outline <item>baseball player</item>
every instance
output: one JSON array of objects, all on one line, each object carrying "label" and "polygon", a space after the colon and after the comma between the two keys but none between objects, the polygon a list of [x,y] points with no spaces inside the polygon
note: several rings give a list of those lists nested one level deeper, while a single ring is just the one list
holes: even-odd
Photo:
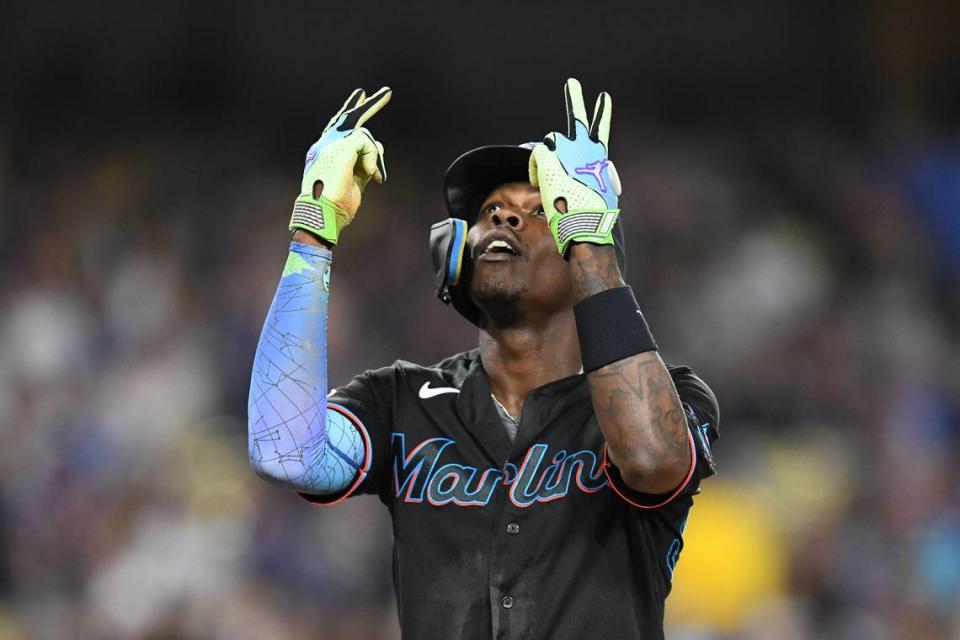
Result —
[{"label": "baseball player", "polygon": [[432,228],[430,242],[439,297],[479,328],[479,347],[426,367],[402,361],[360,375],[327,395],[326,328],[332,255],[344,228],[354,220],[367,182],[386,180],[383,147],[363,125],[392,97],[388,87],[368,96],[356,89],[307,153],[301,191],[292,213],[293,242],[257,348],[249,400],[249,456],[256,473],[318,504],[331,505],[357,494],[376,494],[392,514],[394,541],[394,577],[402,636],[409,639],[475,639],[660,638],[671,575],[683,545],[681,533],[701,479],[714,473],[710,447],[717,434],[718,408],[711,390],[686,367],[665,367],[632,291],[622,280],[625,250],[618,206],[619,179],[607,152],[613,103],[602,92],[589,119],[579,83],[571,78],[564,87],[567,131],[549,133],[541,144],[477,148],[456,160],[445,175],[445,195],[451,218]]}]

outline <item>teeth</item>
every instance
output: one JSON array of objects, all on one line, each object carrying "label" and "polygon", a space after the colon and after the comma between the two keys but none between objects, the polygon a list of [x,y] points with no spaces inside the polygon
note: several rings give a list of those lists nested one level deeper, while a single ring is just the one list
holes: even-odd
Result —
[{"label": "teeth", "polygon": [[515,254],[515,252],[509,244],[504,241],[500,240],[493,240],[487,247],[485,252],[489,252],[493,250],[500,249],[505,249],[511,253]]}]

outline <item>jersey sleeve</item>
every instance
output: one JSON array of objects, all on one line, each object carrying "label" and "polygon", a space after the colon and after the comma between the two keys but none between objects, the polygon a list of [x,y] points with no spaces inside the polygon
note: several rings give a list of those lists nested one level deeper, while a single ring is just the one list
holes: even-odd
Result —
[{"label": "jersey sleeve", "polygon": [[688,441],[691,451],[691,465],[684,479],[675,490],[662,494],[649,494],[636,491],[626,485],[619,470],[608,459],[606,445],[603,452],[603,465],[612,489],[626,501],[640,509],[656,509],[667,506],[683,496],[692,496],[699,492],[700,481],[714,474],[716,469],[711,447],[718,436],[719,411],[717,401],[712,390],[686,366],[675,367],[667,366],[672,378],[685,413],[688,431]]},{"label": "jersey sleeve", "polygon": [[327,399],[327,413],[329,421],[340,421],[359,432],[364,448],[363,460],[353,480],[346,489],[333,494],[317,495],[299,493],[303,498],[315,504],[322,505],[336,504],[354,495],[378,493],[383,498],[382,488],[389,473],[390,455],[390,436],[393,421],[394,377],[393,366],[369,371],[354,377],[348,384],[331,391]]}]

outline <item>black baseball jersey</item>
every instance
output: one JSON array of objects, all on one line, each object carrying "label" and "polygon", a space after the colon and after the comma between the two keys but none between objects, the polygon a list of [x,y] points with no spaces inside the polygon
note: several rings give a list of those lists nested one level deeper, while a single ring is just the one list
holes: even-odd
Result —
[{"label": "black baseball jersey", "polygon": [[363,470],[348,491],[332,496],[303,496],[316,503],[333,504],[355,493],[376,493],[392,513],[394,541],[394,577],[402,634],[405,639],[603,639],[662,638],[664,601],[671,587],[671,574],[683,544],[681,534],[700,479],[714,473],[709,443],[717,436],[717,404],[709,388],[686,367],[669,367],[687,416],[694,462],[683,485],[669,495],[647,495],[630,490],[623,482],[616,468],[606,462],[605,442],[593,410],[586,375],[575,375],[537,388],[527,396],[515,440],[511,443],[496,409],[477,349],[426,367],[404,362],[360,375],[331,395],[327,404],[357,424],[368,446]]}]

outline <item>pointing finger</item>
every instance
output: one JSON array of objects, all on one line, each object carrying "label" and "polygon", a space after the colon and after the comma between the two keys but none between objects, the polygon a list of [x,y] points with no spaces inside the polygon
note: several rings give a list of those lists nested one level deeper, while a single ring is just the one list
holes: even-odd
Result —
[{"label": "pointing finger", "polygon": [[564,85],[564,91],[567,115],[567,137],[573,140],[576,136],[576,131],[575,120],[578,120],[586,126],[587,122],[587,114],[582,92],[581,86],[578,80],[574,78],[569,78]]},{"label": "pointing finger", "polygon": [[590,137],[593,141],[601,143],[606,148],[608,148],[608,144],[612,113],[612,97],[606,92],[601,92],[597,99],[590,128]]},{"label": "pointing finger", "polygon": [[392,95],[392,90],[388,87],[383,87],[374,94],[368,97],[351,110],[347,112],[347,116],[343,123],[337,129],[342,131],[361,126],[381,109],[385,105],[388,103]]},{"label": "pointing finger", "polygon": [[343,105],[329,121],[325,129],[325,130],[336,123],[339,118],[346,112],[353,108],[358,104],[362,102],[365,97],[364,89],[358,88],[352,92]]}]

